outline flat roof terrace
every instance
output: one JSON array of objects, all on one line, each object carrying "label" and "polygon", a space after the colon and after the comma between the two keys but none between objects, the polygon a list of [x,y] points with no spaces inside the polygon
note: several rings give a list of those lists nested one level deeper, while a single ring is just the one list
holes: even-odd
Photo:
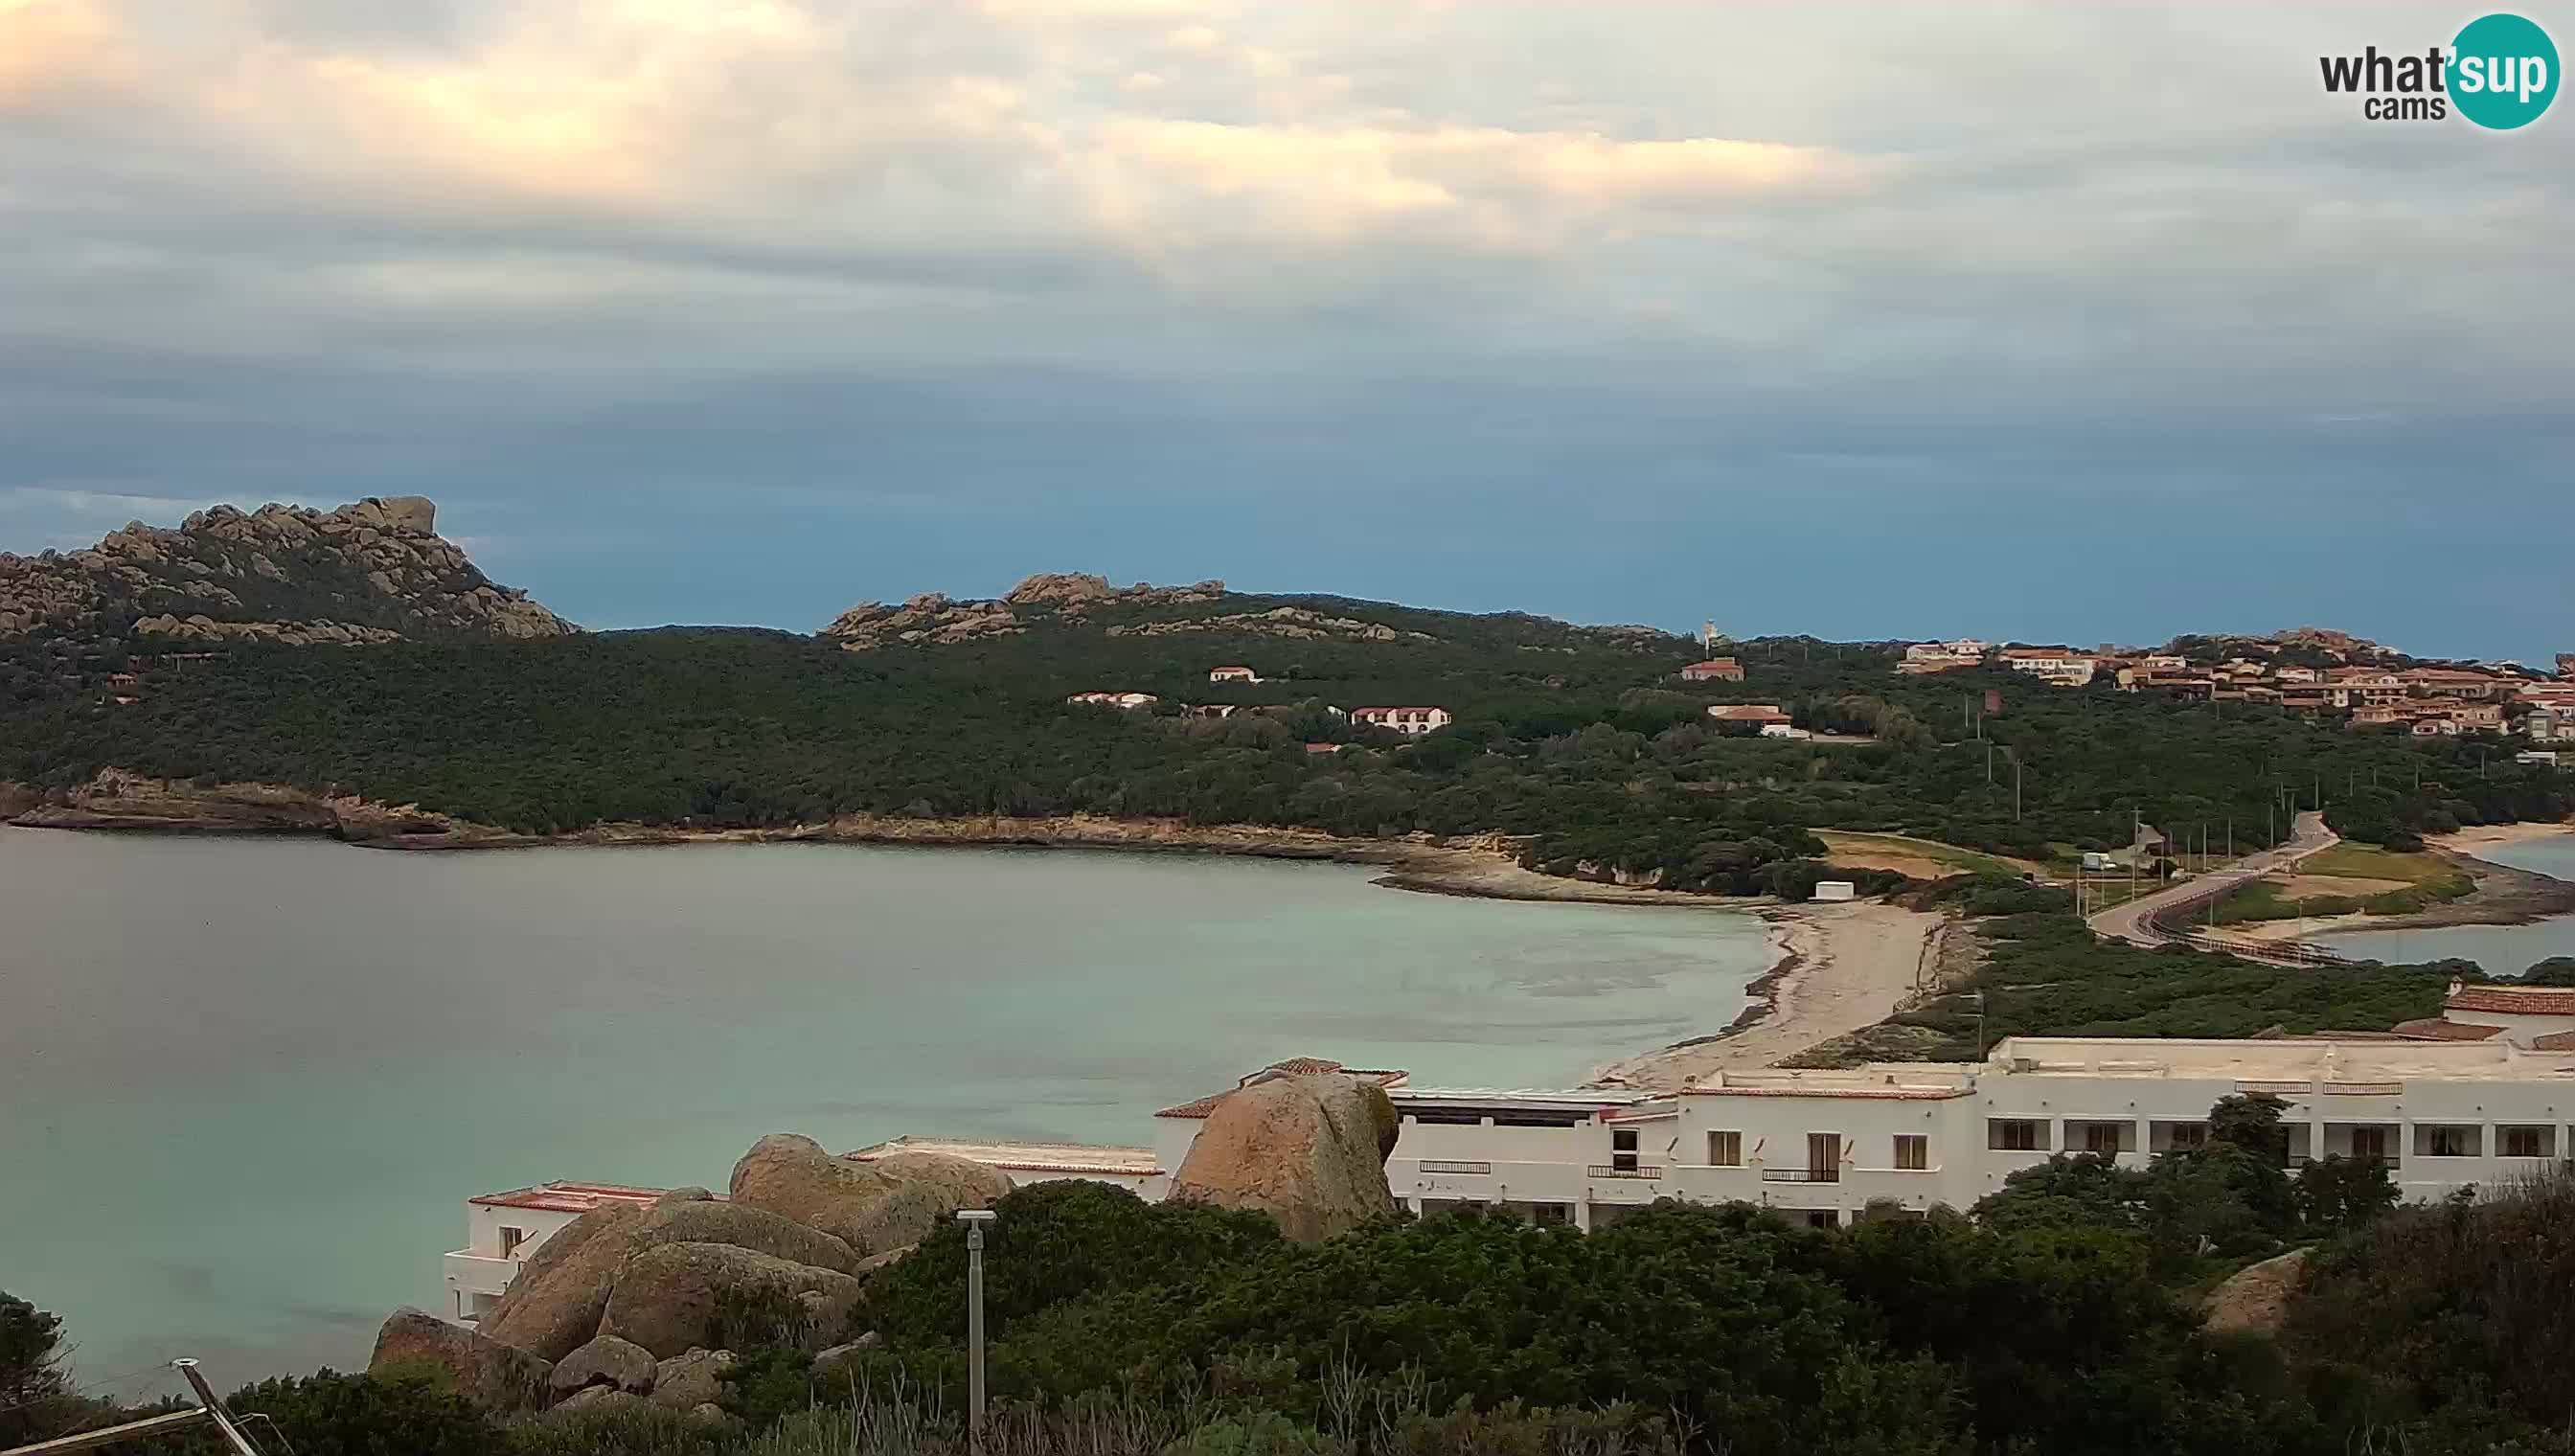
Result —
[{"label": "flat roof terrace", "polygon": [[1988,1074],[2114,1076],[2273,1081],[2534,1080],[2575,1077],[2575,1054],[2525,1051],[2500,1040],[2436,1041],[2239,1039],[2231,1040],[2010,1037],[1996,1044],[1983,1068]]},{"label": "flat roof terrace", "polygon": [[1030,1141],[999,1141],[903,1136],[843,1154],[843,1159],[869,1163],[886,1156],[908,1152],[933,1153],[964,1158],[1007,1171],[1151,1177],[1164,1172],[1151,1149],[1142,1147]]}]

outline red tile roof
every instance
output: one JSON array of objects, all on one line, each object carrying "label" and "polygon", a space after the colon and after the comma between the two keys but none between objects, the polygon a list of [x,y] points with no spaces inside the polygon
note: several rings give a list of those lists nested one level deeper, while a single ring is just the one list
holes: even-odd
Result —
[{"label": "red tile roof", "polygon": [[2459,985],[2450,990],[2444,1006],[2452,1010],[2477,1010],[2514,1014],[2575,1016],[2575,988],[2531,988],[2488,985]]},{"label": "red tile roof", "polygon": [[2487,1039],[2500,1033],[2504,1028],[2497,1026],[2487,1026],[2451,1021],[2441,1016],[2406,1021],[2398,1024],[2392,1030],[2409,1038],[2466,1041]]},{"label": "red tile roof", "polygon": [[2560,1051],[2575,1050],[2575,1029],[2545,1034],[2534,1038],[2530,1044],[2532,1050],[2549,1051]]}]

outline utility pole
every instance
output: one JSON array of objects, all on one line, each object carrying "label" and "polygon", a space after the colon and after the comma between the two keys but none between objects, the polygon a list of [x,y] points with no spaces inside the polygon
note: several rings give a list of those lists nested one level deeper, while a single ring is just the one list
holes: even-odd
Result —
[{"label": "utility pole", "polygon": [[192,1358],[180,1358],[171,1362],[187,1382],[229,1446],[237,1456],[261,1456],[259,1450],[235,1424],[198,1369],[198,1362]]},{"label": "utility pole", "polygon": [[969,1254],[968,1287],[968,1323],[970,1406],[970,1437],[973,1450],[984,1450],[987,1418],[985,1344],[984,1255],[987,1225],[998,1217],[991,1209],[969,1209],[959,1211],[955,1217],[966,1225]]}]

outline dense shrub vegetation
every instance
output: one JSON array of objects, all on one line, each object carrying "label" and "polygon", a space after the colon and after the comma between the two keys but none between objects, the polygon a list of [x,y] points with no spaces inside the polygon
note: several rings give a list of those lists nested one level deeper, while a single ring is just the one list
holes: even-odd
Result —
[{"label": "dense shrub vegetation", "polygon": [[[532,832],[614,820],[719,826],[784,825],[848,813],[1173,816],[1197,822],[1297,825],[1350,834],[1502,832],[1526,837],[1528,861],[1558,872],[1657,874],[1671,887],[1801,895],[1820,874],[1814,827],[1892,830],[2033,859],[2128,843],[2134,821],[2245,848],[2286,834],[2291,810],[2320,798],[2344,833],[2373,840],[2479,821],[2562,815],[2575,805],[2575,775],[2517,762],[2493,745],[2351,732],[2244,705],[2182,706],[2143,695],[2049,689],[1997,670],[1922,680],[1892,676],[1893,649],[1778,638],[1733,646],[1748,681],[1682,686],[1671,675],[1699,652],[1685,640],[1314,599],[1228,598],[1227,613],[1316,605],[1422,638],[1294,640],[1221,632],[1110,636],[1194,609],[1140,608],[952,646],[849,653],[828,642],[773,633],[677,629],[516,644],[324,650],[242,647],[184,666],[99,659],[67,675],[57,643],[0,644],[0,779],[66,787],[105,767],[345,788]],[[1863,743],[1761,739],[1718,730],[1702,710],[1717,701],[1776,703],[1810,728],[1872,735]],[[1413,742],[1351,727],[1325,708],[1436,703],[1457,715],[1454,728]],[[1165,700],[1156,715],[1068,707],[1071,692],[1134,689]],[[140,666],[138,702],[115,706],[100,675]],[[1210,686],[1208,667],[1239,661],[1275,682]],[[1221,721],[1178,717],[1181,703],[1264,708]],[[1999,716],[1970,710],[1987,688],[2003,695]],[[1355,743],[1339,753],[1307,753],[1305,742]]]},{"label": "dense shrub vegetation", "polygon": [[2070,913],[2031,912],[1997,916],[1980,924],[1986,952],[1971,978],[1893,1017],[1851,1054],[1864,1057],[1872,1039],[1886,1043],[1878,1049],[1931,1059],[1974,1059],[2008,1035],[2246,1037],[2270,1031],[2382,1030],[2404,1020],[2438,1015],[2450,979],[2485,975],[2472,961],[2393,965],[2366,961],[2322,974],[2311,968],[2276,966],[2174,946],[2151,949],[2100,939]]}]

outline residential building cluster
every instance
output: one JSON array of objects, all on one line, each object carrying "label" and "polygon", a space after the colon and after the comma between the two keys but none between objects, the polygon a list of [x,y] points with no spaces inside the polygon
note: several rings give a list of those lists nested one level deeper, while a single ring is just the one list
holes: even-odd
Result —
[{"label": "residential building cluster", "polygon": [[[1344,1072],[1380,1086],[1400,1118],[1385,1170],[1391,1192],[1416,1214],[1477,1205],[1536,1223],[1595,1230],[1660,1199],[1762,1205],[1820,1226],[1944,1206],[1962,1210],[2058,1153],[2098,1155],[2129,1167],[2208,1141],[2210,1109],[2227,1096],[2261,1093],[2281,1101],[2286,1166],[2335,1155],[2382,1161],[2407,1200],[2436,1201],[2469,1187],[2497,1188],[2575,1152],[2575,989],[2452,984],[2442,1015],[2384,1030],[2246,1039],[2008,1037],[1981,1062],[1884,1063],[1834,1070],[1767,1069],[1721,1072],[1668,1092],[1625,1088],[1509,1089],[1418,1086],[1405,1071],[1350,1069],[1324,1058],[1290,1058],[1242,1077],[1233,1087],[1153,1113],[1146,1139],[1129,1146],[902,1137],[844,1154],[857,1163],[910,1151],[934,1151],[985,1162],[1023,1184],[1076,1177],[1105,1181],[1158,1200],[1218,1104],[1233,1090],[1289,1074]],[[554,1183],[469,1199],[467,1245],[444,1258],[452,1314],[469,1322],[488,1311],[528,1256],[581,1213],[608,1201],[649,1203],[660,1190],[613,1184]]]},{"label": "residential building cluster", "polygon": [[[1894,671],[1903,675],[1935,674],[1993,664],[2058,687],[2078,688],[2103,679],[2128,692],[2157,692],[2186,700],[2270,705],[2301,713],[2341,716],[2352,728],[2392,728],[2424,736],[2519,731],[2537,742],[2575,742],[2575,655],[2557,655],[2561,674],[2553,679],[2510,664],[2470,667],[2427,665],[2400,667],[2346,663],[2318,666],[2279,661],[2283,643],[2246,641],[2234,645],[2235,653],[2216,663],[2194,663],[2179,654],[2105,648],[2091,652],[2064,647],[1993,647],[1975,639],[1909,645]],[[2369,645],[2343,635],[2308,630],[2286,645],[2317,648],[2329,653],[2368,652]]]},{"label": "residential building cluster", "polygon": [[[1328,716],[1416,737],[1450,726],[1455,716],[1444,707],[1363,707],[1346,710],[1327,704],[1322,711]],[[1085,691],[1068,696],[1068,705],[1107,707],[1130,712],[1155,709],[1163,702],[1158,696],[1132,691]],[[1222,720],[1241,712],[1282,713],[1292,711],[1285,708],[1223,704],[1200,705],[1179,704],[1181,716]],[[1211,685],[1256,685],[1271,681],[1247,665],[1222,665],[1208,671]],[[1340,744],[1307,744],[1308,750],[1329,751]]]}]

